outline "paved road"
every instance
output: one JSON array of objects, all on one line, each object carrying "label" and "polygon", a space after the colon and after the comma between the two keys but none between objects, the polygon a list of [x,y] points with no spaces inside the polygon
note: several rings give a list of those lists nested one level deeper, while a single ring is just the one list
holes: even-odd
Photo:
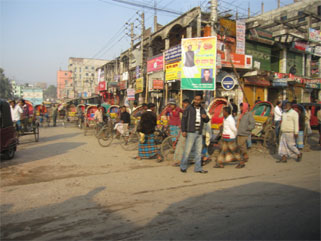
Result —
[{"label": "paved road", "polygon": [[[107,148],[101,148],[94,136],[85,136],[79,129],[58,127],[41,129],[40,143],[32,143],[32,137],[23,137],[15,159],[8,162],[2,162],[0,171],[1,177],[1,240],[102,240],[137,239],[151,240],[160,239],[211,240],[215,239],[244,240],[320,240],[320,149],[315,145],[310,146],[313,150],[304,153],[303,161],[299,163],[292,160],[285,164],[275,164],[275,158],[261,148],[253,148],[250,161],[244,169],[239,170],[231,166],[221,169],[212,169],[213,162],[204,168],[210,172],[206,175],[193,173],[191,167],[185,175],[168,163],[157,163],[152,160],[132,160],[136,153],[123,151],[117,142]],[[311,144],[317,139],[313,136]]]}]

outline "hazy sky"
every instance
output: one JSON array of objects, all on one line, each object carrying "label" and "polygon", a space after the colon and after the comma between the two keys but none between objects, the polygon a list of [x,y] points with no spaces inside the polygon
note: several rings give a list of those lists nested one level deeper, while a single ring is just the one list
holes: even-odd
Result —
[{"label": "hazy sky", "polygon": [[[56,73],[59,68],[67,69],[68,57],[84,57],[106,59],[112,59],[128,48],[130,44],[129,36],[124,37],[125,29],[124,24],[131,18],[133,22],[137,18],[136,11],[141,9],[119,3],[112,0],[0,0],[0,67],[4,69],[7,76],[14,79],[19,83],[46,82],[50,84],[56,84]],[[246,15],[249,2],[253,14],[259,12],[261,8],[261,0],[218,0],[220,11],[230,9],[235,12],[237,8],[240,14]],[[176,11],[183,12],[201,4],[205,8],[208,0],[157,0],[157,6],[161,8],[172,9]],[[179,16],[167,13],[158,12],[158,22],[164,25]],[[152,26],[153,17],[153,11],[145,8],[146,26]],[[276,8],[277,0],[264,0],[266,11]],[[134,0],[134,1],[152,5],[155,0]],[[294,0],[281,0],[281,6],[291,3]]]}]

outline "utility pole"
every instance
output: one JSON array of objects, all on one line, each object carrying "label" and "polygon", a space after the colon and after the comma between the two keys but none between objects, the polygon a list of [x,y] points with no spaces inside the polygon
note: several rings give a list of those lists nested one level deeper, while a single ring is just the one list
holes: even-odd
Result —
[{"label": "utility pole", "polygon": [[[141,77],[144,78],[144,37],[145,27],[144,12],[142,12],[141,15],[141,41],[140,45],[141,51]],[[145,86],[146,90],[145,97],[145,102],[147,102],[148,86],[148,81],[146,78],[145,82],[146,82]],[[140,95],[142,95],[141,93]]]},{"label": "utility pole", "polygon": [[216,25],[218,17],[217,14],[217,0],[211,0],[211,11],[210,15],[211,29],[211,34],[212,36],[216,36],[217,35],[216,30]]},{"label": "utility pole", "polygon": [[158,28],[157,17],[157,2],[158,1],[154,0],[154,32],[157,32]]}]

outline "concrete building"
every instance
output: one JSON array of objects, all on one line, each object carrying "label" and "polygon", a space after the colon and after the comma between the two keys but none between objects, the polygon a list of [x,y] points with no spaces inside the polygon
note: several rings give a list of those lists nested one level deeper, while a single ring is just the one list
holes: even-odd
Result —
[{"label": "concrete building", "polygon": [[94,59],[88,58],[78,58],[70,57],[68,64],[68,71],[70,71],[72,76],[72,91],[74,96],[90,97],[95,91],[98,84],[98,75],[96,71],[97,68],[107,63],[107,60]]},{"label": "concrete building", "polygon": [[35,87],[25,87],[24,89],[23,98],[32,102],[34,104],[32,105],[37,105],[42,104],[43,100],[43,89]]},{"label": "concrete building", "polygon": [[47,83],[45,82],[36,82],[34,85],[35,87],[43,89],[43,90],[47,89]]},{"label": "concrete building", "polygon": [[11,82],[13,94],[15,98],[22,98],[23,96],[23,92],[24,86],[22,85],[18,85],[13,79]]},{"label": "concrete building", "polygon": [[72,82],[72,72],[70,71],[59,70],[58,72],[57,70],[57,97],[58,99],[69,98],[74,98],[74,94]]}]

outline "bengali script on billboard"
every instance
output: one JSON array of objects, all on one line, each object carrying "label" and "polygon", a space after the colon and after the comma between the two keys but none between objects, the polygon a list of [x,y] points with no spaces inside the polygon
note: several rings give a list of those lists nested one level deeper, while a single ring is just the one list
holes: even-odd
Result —
[{"label": "bengali script on billboard", "polygon": [[194,38],[182,39],[182,69],[181,88],[188,90],[215,90],[216,72],[216,44],[217,40],[216,37],[207,37],[205,38]]}]

